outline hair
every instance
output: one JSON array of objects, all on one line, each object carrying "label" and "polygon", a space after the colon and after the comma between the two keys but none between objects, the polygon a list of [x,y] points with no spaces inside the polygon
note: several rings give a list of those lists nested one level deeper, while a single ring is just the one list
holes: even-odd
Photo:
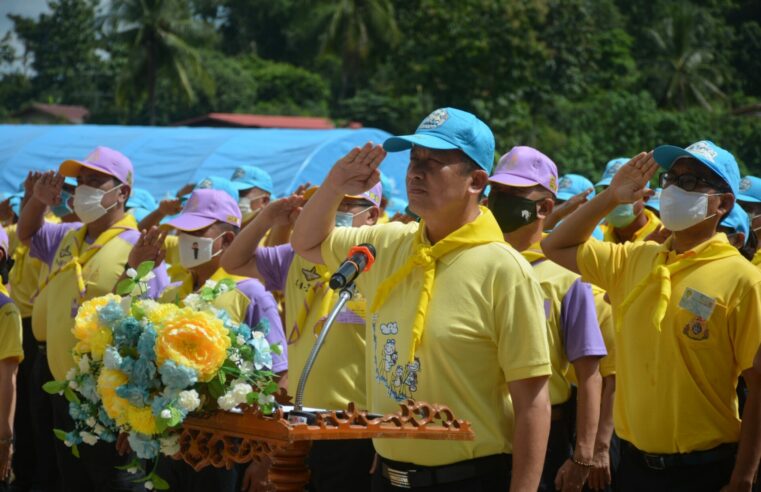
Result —
[{"label": "hair", "polygon": [[223,233],[226,232],[232,232],[236,235],[241,231],[240,227],[226,222],[217,221],[214,225],[218,227],[218,229],[222,231]]},{"label": "hair", "polygon": [[463,158],[463,161],[460,168],[461,175],[468,175],[474,172],[482,169],[473,159],[464,152],[460,151]]},{"label": "hair", "polygon": [[752,261],[755,256],[757,250],[759,245],[759,240],[754,230],[750,229],[748,235],[746,242],[741,248],[738,248],[739,251],[748,261]]}]

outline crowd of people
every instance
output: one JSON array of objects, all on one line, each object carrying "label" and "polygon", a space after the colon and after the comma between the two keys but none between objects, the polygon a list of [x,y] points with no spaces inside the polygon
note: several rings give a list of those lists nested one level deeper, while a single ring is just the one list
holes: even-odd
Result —
[{"label": "crowd of people", "polygon": [[[314,366],[303,400],[306,407],[343,410],[351,402],[374,413],[393,413],[407,398],[446,405],[476,431],[473,441],[379,440],[315,441],[308,458],[311,491],[494,491],[499,490],[754,491],[761,450],[761,258],[755,231],[761,227],[761,178],[741,175],[732,153],[705,139],[685,148],[664,144],[630,158],[611,158],[596,183],[578,174],[561,175],[552,159],[534,147],[516,146],[495,160],[495,141],[489,126],[471,113],[444,107],[428,115],[413,133],[354,149],[334,164],[320,186],[304,185],[280,199],[266,171],[243,163],[230,177],[210,176],[161,201],[133,185],[138,177],[127,155],[101,146],[82,160],[66,159],[54,169],[28,174],[21,191],[0,202],[0,354],[0,491],[128,491],[145,489],[125,467],[136,458],[125,439],[80,446],[78,458],[52,431],[72,426],[66,398],[42,391],[43,383],[63,378],[74,364],[72,331],[78,307],[86,300],[112,292],[129,269],[151,260],[155,267],[147,295],[170,303],[202,288],[208,280],[232,279],[236,287],[213,301],[235,321],[253,326],[265,319],[269,325],[268,341],[283,348],[272,364],[280,385],[293,395],[311,349],[338,297],[327,282],[353,246],[369,242],[378,252],[372,267],[357,278],[357,294],[341,311]],[[231,470],[209,467],[197,472],[183,461],[161,458],[157,470],[174,491],[266,491],[269,462],[253,462]],[[411,151],[406,177],[407,202],[391,214],[389,187],[380,170],[387,152]]]}]

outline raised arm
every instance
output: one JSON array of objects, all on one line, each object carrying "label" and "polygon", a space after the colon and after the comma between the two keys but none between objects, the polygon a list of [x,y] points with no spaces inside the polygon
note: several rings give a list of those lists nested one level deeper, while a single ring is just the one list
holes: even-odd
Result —
[{"label": "raised arm", "polygon": [[276,226],[282,226],[287,227],[295,221],[299,214],[304,203],[304,197],[297,195],[292,196],[274,201],[268,205],[238,234],[233,242],[225,251],[221,259],[221,265],[224,270],[232,274],[256,278],[260,277],[256,262],[256,252],[267,231]]},{"label": "raised arm", "polygon": [[579,208],[556,227],[552,233],[542,241],[541,246],[548,258],[570,270],[580,273],[576,260],[578,247],[589,239],[598,223],[619,204],[632,203],[642,198],[647,194],[652,192],[646,189],[646,185],[659,167],[650,153],[641,153],[634,157],[616,173],[609,187],[587,203]]},{"label": "raised arm", "polygon": [[345,195],[358,195],[368,190],[380,181],[380,174],[377,169],[386,154],[382,147],[368,143],[361,148],[355,148],[335,164],[318,190],[306,204],[295,225],[291,243],[297,254],[314,263],[322,264],[321,245],[334,228],[334,216],[342,200]]},{"label": "raised arm", "polygon": [[33,236],[44,225],[44,218],[47,208],[54,206],[59,204],[62,187],[64,183],[64,177],[54,171],[49,171],[42,174],[34,185],[33,194],[22,209],[17,228],[17,238],[25,245],[29,245]]},{"label": "raised arm", "polygon": [[161,200],[157,209],[145,216],[138,226],[141,231],[148,230],[155,226],[158,227],[160,223],[165,217],[181,213],[183,206],[180,198],[171,198],[167,199]]}]

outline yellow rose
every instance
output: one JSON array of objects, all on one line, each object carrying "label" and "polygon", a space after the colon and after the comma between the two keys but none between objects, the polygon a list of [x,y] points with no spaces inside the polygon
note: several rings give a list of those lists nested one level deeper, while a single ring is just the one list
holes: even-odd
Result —
[{"label": "yellow rose", "polygon": [[147,406],[141,408],[128,404],[127,411],[127,420],[132,429],[140,433],[147,435],[152,435],[158,433],[158,431],[155,418],[152,413],[151,407]]},{"label": "yellow rose", "polygon": [[112,342],[112,334],[110,328],[102,326],[100,323],[98,314],[99,310],[113,300],[118,303],[121,301],[121,297],[109,293],[108,295],[94,298],[83,303],[79,308],[72,331],[73,335],[78,341],[75,347],[75,351],[79,354],[91,352],[93,360],[100,360],[106,347]]},{"label": "yellow rose", "polygon": [[196,370],[198,374],[198,380],[202,382],[208,382],[215,376],[227,357],[227,350],[231,344],[227,330],[222,321],[210,313],[194,311],[187,308],[179,310],[174,316],[163,322],[163,326],[159,328],[156,344],[156,351],[158,367],[166,360],[171,360],[176,363]]},{"label": "yellow rose", "polygon": [[103,368],[98,378],[96,389],[103,402],[104,409],[110,418],[111,418],[119,425],[123,425],[127,423],[127,410],[130,405],[127,400],[116,395],[116,389],[120,386],[128,382],[128,376],[119,370]]},{"label": "yellow rose", "polygon": [[140,301],[138,305],[143,311],[147,320],[153,324],[159,326],[166,320],[172,317],[179,311],[179,307],[177,305],[170,303],[160,303],[150,300]]}]

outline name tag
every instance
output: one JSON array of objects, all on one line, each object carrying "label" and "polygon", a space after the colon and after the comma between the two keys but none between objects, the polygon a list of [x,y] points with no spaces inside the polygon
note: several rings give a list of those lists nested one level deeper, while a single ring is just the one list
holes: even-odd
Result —
[{"label": "name tag", "polygon": [[716,300],[692,288],[687,288],[684,293],[679,303],[679,307],[688,311],[700,318],[707,321],[710,317],[716,305]]}]

